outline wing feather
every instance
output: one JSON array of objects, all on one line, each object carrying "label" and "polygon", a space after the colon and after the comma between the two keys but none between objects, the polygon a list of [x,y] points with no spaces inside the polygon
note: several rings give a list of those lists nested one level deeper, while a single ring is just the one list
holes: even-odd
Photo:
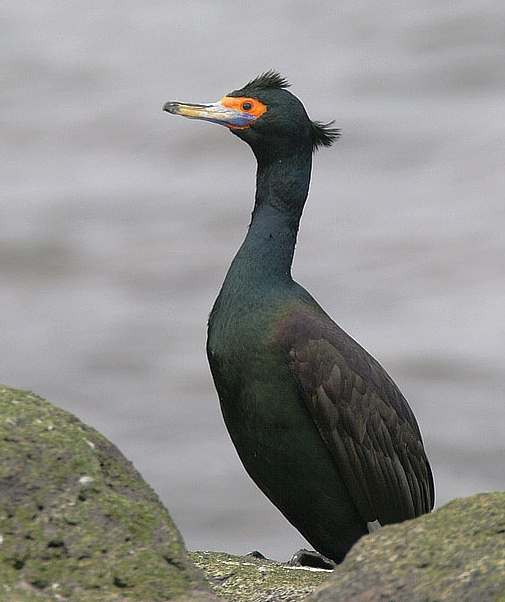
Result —
[{"label": "wing feather", "polygon": [[284,322],[282,331],[278,336],[284,350],[288,352],[290,369],[298,384],[311,415],[332,455],[345,483],[361,514],[368,523],[377,520],[382,524],[402,521],[430,511],[434,501],[434,489],[431,470],[425,454],[418,425],[407,402],[389,376],[377,362],[327,316],[305,310],[302,317],[295,312]]}]

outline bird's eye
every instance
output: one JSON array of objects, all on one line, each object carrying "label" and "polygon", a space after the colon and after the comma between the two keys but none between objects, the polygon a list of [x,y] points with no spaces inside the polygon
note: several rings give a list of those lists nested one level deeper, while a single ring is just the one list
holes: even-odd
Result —
[{"label": "bird's eye", "polygon": [[242,109],[245,111],[248,111],[252,109],[252,103],[248,102],[244,102],[242,105]]}]

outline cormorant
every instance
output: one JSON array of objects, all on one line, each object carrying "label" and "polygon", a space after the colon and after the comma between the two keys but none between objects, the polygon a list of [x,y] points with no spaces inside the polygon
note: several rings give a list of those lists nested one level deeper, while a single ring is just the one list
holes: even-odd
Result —
[{"label": "cormorant", "polygon": [[301,102],[287,90],[288,82],[272,69],[212,104],[165,103],[164,111],[220,124],[249,144],[257,160],[256,193],[251,222],[244,241],[231,264],[208,321],[207,354],[226,426],[246,471],[268,497],[319,553],[339,563],[357,540],[375,526],[404,521],[432,510],[434,503],[434,481],[417,422],[407,402],[389,375],[368,352],[335,324],[311,295],[291,278],[291,268],[299,223],[308,192],[313,152],[320,146],[329,146],[339,137],[339,130],[327,124],[310,120]]}]

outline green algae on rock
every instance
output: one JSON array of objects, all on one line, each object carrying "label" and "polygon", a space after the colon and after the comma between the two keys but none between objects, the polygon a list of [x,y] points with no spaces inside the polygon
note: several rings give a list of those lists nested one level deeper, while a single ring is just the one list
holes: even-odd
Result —
[{"label": "green algae on rock", "polygon": [[235,602],[300,602],[326,580],[331,572],[323,570],[294,567],[290,567],[275,561],[264,559],[259,559],[252,556],[240,557],[218,552],[189,552],[189,556],[198,567],[202,569],[210,582],[215,593]]},{"label": "green algae on rock", "polygon": [[505,492],[491,492],[454,500],[431,514],[400,524],[388,526],[361,539],[352,549],[342,564],[335,569],[334,574],[323,586],[307,598],[306,602],[382,602],[386,601],[405,602],[505,602]]},{"label": "green algae on rock", "polygon": [[485,493],[454,501],[433,513],[405,523],[388,526],[361,539],[329,578],[327,573],[290,569],[275,562],[212,552],[186,552],[181,537],[159,499],[120,452],[100,434],[70,414],[30,394],[0,386],[0,602],[30,602],[78,600],[82,602],[155,602],[169,600],[180,602],[208,602],[217,600],[194,561],[206,574],[215,592],[234,602],[300,601],[313,602],[373,602],[377,601],[414,602],[442,600],[446,602],[505,602],[505,492]]},{"label": "green algae on rock", "polygon": [[76,599],[83,601],[206,601],[215,600],[202,574],[189,560],[180,535],[157,496],[118,449],[95,430],[82,423],[75,417],[32,394],[0,386],[0,601],[54,600]]}]

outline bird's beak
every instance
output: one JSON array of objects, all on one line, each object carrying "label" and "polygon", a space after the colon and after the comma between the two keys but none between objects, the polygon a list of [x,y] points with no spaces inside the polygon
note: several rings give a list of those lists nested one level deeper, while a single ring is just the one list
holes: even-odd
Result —
[{"label": "bird's beak", "polygon": [[233,129],[247,127],[250,121],[255,120],[255,115],[225,106],[221,101],[209,104],[191,104],[169,101],[164,105],[163,110],[176,115],[180,115],[189,118],[208,121],[229,127]]}]

